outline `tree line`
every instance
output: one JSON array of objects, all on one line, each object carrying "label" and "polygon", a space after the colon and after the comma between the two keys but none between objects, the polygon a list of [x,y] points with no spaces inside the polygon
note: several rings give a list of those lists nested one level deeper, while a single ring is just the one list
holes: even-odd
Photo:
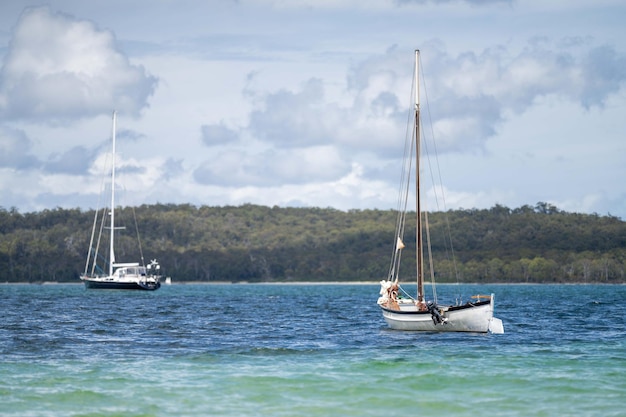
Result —
[{"label": "tree line", "polygon": [[[249,204],[219,207],[165,204],[116,208],[116,219],[125,224],[127,230],[116,232],[116,259],[126,262],[157,259],[163,267],[164,273],[175,281],[196,281],[205,282],[376,281],[386,278],[395,240],[394,231],[396,212],[389,210],[356,210],[342,211],[330,208],[269,207]],[[500,205],[487,209],[464,209],[430,213],[428,217],[437,282],[626,283],[626,223],[617,217],[564,212],[549,204],[540,202],[534,206],[527,205],[513,209]],[[0,208],[0,282],[77,282],[84,268],[90,241],[94,210],[56,208],[27,213]],[[414,280],[416,262],[410,254],[415,236],[415,213],[407,223],[401,275],[407,280]],[[140,232],[140,245],[136,240],[135,229]]]}]

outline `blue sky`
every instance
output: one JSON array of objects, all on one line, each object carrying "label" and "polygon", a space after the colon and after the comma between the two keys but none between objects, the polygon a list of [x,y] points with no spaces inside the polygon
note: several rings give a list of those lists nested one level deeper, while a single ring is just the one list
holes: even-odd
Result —
[{"label": "blue sky", "polygon": [[125,205],[164,203],[207,205],[261,204],[271,206],[332,207],[342,209],[395,208],[408,109],[414,49],[421,49],[429,112],[437,142],[447,208],[488,208],[498,204],[513,208],[545,201],[567,211],[616,215],[626,220],[626,25],[626,5],[623,1],[405,0],[385,0],[91,1],[62,0],[45,2],[13,1],[0,4],[0,206],[26,212],[58,207],[96,208],[102,183],[103,163],[110,146],[111,111],[118,110],[118,162]]}]

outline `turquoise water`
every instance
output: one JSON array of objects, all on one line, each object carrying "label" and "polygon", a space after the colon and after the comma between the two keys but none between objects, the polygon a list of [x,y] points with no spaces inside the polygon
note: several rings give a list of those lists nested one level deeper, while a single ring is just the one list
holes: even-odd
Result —
[{"label": "turquoise water", "polygon": [[87,290],[81,285],[0,285],[0,416],[385,416],[418,415],[463,416],[626,416],[626,286],[438,286],[439,301],[457,294],[496,293],[496,316],[504,320],[505,335],[407,333],[388,330],[376,305],[378,285],[171,285],[154,292]]}]

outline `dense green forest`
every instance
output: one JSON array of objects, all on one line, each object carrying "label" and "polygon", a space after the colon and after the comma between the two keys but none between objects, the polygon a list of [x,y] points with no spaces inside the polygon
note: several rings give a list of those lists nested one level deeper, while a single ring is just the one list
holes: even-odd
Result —
[{"label": "dense green forest", "polygon": [[[234,282],[347,281],[377,281],[386,277],[393,248],[396,213],[390,210],[351,210],[346,212],[328,208],[285,208],[251,205],[216,207],[185,205],[156,204],[116,209],[116,218],[125,223],[127,229],[117,235],[117,258],[126,262],[140,260],[142,251],[147,262],[156,257],[173,281]],[[626,282],[626,223],[617,217],[564,212],[546,203],[512,209],[499,205],[489,209],[454,210],[428,214],[437,282],[502,282],[611,283]],[[23,214],[16,209],[0,209],[0,282],[79,282],[79,274],[84,270],[95,211],[59,208]],[[413,280],[415,266],[410,243],[415,237],[415,216],[411,216],[414,225],[408,224],[402,275],[407,280]],[[445,230],[450,232],[452,247],[447,242]],[[137,244],[136,229],[140,230],[141,245]]]}]

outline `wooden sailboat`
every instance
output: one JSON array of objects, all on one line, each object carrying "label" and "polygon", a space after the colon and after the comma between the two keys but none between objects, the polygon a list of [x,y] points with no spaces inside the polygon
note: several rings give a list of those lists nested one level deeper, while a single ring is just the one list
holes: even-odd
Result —
[{"label": "wooden sailboat", "polygon": [[[390,328],[399,330],[441,332],[455,332],[504,333],[502,321],[493,317],[495,294],[473,296],[470,302],[454,305],[438,305],[435,295],[433,300],[427,301],[424,292],[424,281],[425,269],[424,250],[428,248],[430,275],[434,286],[434,274],[432,270],[432,258],[430,250],[427,212],[423,210],[420,192],[420,135],[419,50],[415,50],[414,80],[415,102],[411,144],[406,156],[409,160],[401,189],[401,195],[393,256],[388,277],[381,282],[380,296],[378,302],[384,319]],[[399,270],[402,251],[405,247],[402,239],[404,230],[409,185],[413,147],[415,152],[416,214],[416,252],[417,274],[417,292],[416,297],[409,296],[401,287],[399,281]]]},{"label": "wooden sailboat", "polygon": [[[109,210],[103,209],[101,219],[97,210],[95,214],[89,250],[84,272],[80,277],[87,288],[110,289],[126,289],[155,290],[160,288],[160,265],[154,260],[146,266],[137,262],[129,263],[120,263],[116,261],[115,252],[115,231],[124,228],[115,226],[115,172],[116,138],[116,112],[113,112],[112,131],[112,157],[111,180],[111,204]],[[98,251],[106,221],[107,213],[109,217],[109,257],[106,271],[97,265]],[[95,238],[97,229],[99,230],[97,239]],[[141,257],[143,262],[143,253]]]}]

